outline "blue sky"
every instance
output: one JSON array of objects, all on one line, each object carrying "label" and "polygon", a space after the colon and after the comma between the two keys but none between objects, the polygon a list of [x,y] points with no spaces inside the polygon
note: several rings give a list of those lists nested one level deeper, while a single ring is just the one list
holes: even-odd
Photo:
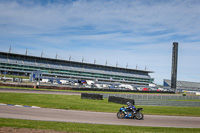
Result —
[{"label": "blue sky", "polygon": [[151,76],[155,79],[155,83],[159,84],[163,84],[163,79],[171,79],[172,45],[173,42],[179,42],[178,80],[185,81],[200,82],[200,6],[200,0],[136,0],[40,0],[29,1],[25,0],[0,0],[0,51],[8,52],[11,45],[13,53],[24,54],[28,48],[28,55],[40,56],[42,51],[45,57],[54,58],[58,53],[58,58],[68,60],[71,55],[73,61],[81,61],[84,57],[84,62],[93,63],[96,58],[96,64],[105,64],[106,60],[110,66],[115,66],[118,61],[118,67],[126,67],[128,63],[128,68],[146,69],[154,72]]}]

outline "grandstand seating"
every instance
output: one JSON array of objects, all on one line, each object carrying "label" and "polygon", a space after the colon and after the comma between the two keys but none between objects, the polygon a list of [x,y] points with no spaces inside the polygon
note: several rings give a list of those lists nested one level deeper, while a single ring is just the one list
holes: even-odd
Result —
[{"label": "grandstand seating", "polygon": [[135,83],[148,84],[153,82],[153,79],[147,74],[151,72],[149,71],[139,70],[122,68],[107,66],[90,64],[78,62],[67,61],[54,59],[46,58],[36,57],[25,55],[21,55],[17,54],[0,52],[0,71],[8,71],[13,72],[10,70],[14,70],[20,72],[24,72],[29,73],[32,71],[38,70],[43,71],[43,74],[50,75],[54,74],[58,76],[65,76],[77,78],[81,78],[98,79],[106,81],[121,82],[130,82]]},{"label": "grandstand seating", "polygon": [[[200,83],[196,82],[181,81],[177,81],[177,89],[191,89],[195,90],[196,89],[200,89]],[[171,80],[164,79],[164,86],[171,86]]]}]

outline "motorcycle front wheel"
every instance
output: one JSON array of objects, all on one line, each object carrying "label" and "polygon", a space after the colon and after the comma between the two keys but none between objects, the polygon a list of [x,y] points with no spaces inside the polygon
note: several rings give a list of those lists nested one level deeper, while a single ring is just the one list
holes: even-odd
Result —
[{"label": "motorcycle front wheel", "polygon": [[119,119],[123,119],[125,115],[123,112],[119,112],[118,111],[117,116]]},{"label": "motorcycle front wheel", "polygon": [[138,120],[142,120],[144,116],[143,115],[142,113],[138,112],[135,114],[135,118]]}]

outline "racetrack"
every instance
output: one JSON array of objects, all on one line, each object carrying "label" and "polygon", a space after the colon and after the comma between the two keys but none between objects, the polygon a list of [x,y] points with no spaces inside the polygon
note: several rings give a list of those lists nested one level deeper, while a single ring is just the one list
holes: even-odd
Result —
[{"label": "racetrack", "polygon": [[[67,110],[55,109],[41,108],[21,107],[2,105],[0,103],[0,117],[3,118],[10,118],[21,119],[36,120],[49,121],[70,122],[83,123],[100,124],[121,125],[142,126],[163,127],[173,127],[194,128],[200,128],[200,117],[172,116],[149,115],[144,115],[144,120],[128,119],[119,119],[116,117],[116,113],[91,112],[87,111],[81,111]],[[50,91],[28,90],[10,89],[2,89],[1,87],[0,92],[31,93],[53,94],[72,95],[80,95],[81,93],[66,92]]]},{"label": "racetrack", "polygon": [[68,95],[81,95],[81,93],[79,92],[72,92],[58,91],[54,91],[40,90],[30,90],[26,89],[28,90],[24,89],[20,89],[6,88],[0,88],[0,92],[4,92],[17,93],[30,93],[45,94],[53,94]]},{"label": "racetrack", "polygon": [[199,128],[200,118],[200,117],[193,117],[173,116],[166,116],[150,115],[146,115],[144,116],[144,120],[128,119],[119,119],[116,117],[116,113],[91,112],[85,111],[64,110],[58,109],[38,108],[24,107],[20,107],[4,105],[0,105],[0,117],[3,118],[25,119],[30,120],[55,121],[64,122],[87,123],[94,124],[100,124],[121,125],[142,126],[163,127],[173,127],[194,128]]}]

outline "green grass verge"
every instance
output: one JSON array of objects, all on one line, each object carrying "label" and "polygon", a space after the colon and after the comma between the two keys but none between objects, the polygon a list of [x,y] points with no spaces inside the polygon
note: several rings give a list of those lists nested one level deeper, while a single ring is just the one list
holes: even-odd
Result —
[{"label": "green grass verge", "polygon": [[16,87],[8,86],[0,86],[0,88],[5,88],[18,89],[31,90],[33,90],[33,88],[20,87]]},{"label": "green grass verge", "polygon": [[[73,92],[88,93],[95,93],[110,94],[147,94],[152,95],[150,94],[154,95],[157,94],[162,95],[162,94],[166,95],[166,93],[147,93],[133,92],[112,92],[104,90],[105,91],[83,91],[79,90],[81,91],[77,90],[64,90],[50,89],[38,89],[39,88],[35,89],[38,90],[53,91],[59,91],[63,92],[61,91],[66,92]],[[36,90],[32,88],[20,87],[16,87],[4,86],[0,86],[0,88],[8,88],[19,89],[23,89],[27,90],[25,89],[32,90]],[[172,95],[174,94],[170,94],[168,95]]]},{"label": "green grass verge", "polygon": [[[40,94],[20,93],[0,93],[0,103],[11,104],[26,105],[33,106],[37,106],[47,108],[65,109],[70,110],[82,110],[87,111],[108,112],[113,112],[117,113],[119,108],[124,105],[108,102],[108,99],[100,100],[81,99],[81,96],[71,95],[65,95],[45,94]],[[189,116],[200,116],[200,107],[178,107],[170,106],[172,107],[160,106],[135,106],[144,108],[143,114],[167,115]]]},{"label": "green grass verge", "polygon": [[29,79],[29,77],[27,76],[23,76],[11,75],[7,75],[1,74],[0,76],[2,77],[6,76],[4,77],[12,78],[16,78]]},{"label": "green grass verge", "polygon": [[10,119],[4,118],[0,118],[0,127],[6,127],[23,128],[42,129],[49,129],[59,131],[75,132],[88,133],[133,133],[131,132],[138,133],[182,133],[187,133],[189,132],[196,133],[200,132],[200,129],[198,128],[185,128],[157,127],[146,127],[132,126],[116,125],[112,125],[94,124],[90,124],[76,123],[56,122],[40,121],[26,120]]},{"label": "green grass verge", "polygon": [[[90,93],[105,94],[141,94],[141,93],[133,92],[113,92],[99,91],[83,91],[69,90],[63,90],[49,89],[37,89],[22,87],[14,87],[4,86],[0,86],[0,88],[9,88],[18,89],[33,90],[37,90],[50,91],[54,91],[67,92],[71,92],[86,93]],[[169,99],[161,99],[159,100],[163,100],[167,101],[165,100],[174,101],[200,101],[200,100],[188,100],[190,99],[183,100]],[[143,94],[147,94],[147,93],[142,93]],[[149,92],[148,95],[149,94],[150,94]],[[155,94],[154,92],[153,94]]]}]

